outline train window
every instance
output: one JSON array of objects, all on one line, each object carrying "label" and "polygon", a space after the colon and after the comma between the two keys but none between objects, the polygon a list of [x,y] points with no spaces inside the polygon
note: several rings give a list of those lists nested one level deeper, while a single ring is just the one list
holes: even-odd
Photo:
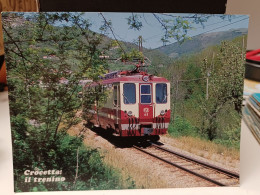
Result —
[{"label": "train window", "polygon": [[151,103],[151,95],[141,95],[141,103],[147,104]]},{"label": "train window", "polygon": [[123,94],[124,104],[135,104],[136,102],[136,88],[134,83],[127,83],[123,84]]},{"label": "train window", "polygon": [[118,98],[117,93],[117,86],[114,86],[113,97],[114,104],[116,107],[118,103],[118,99],[117,96]]},{"label": "train window", "polygon": [[156,103],[162,104],[160,103],[167,103],[167,85],[164,83],[158,83],[160,84],[156,84]]},{"label": "train window", "polygon": [[141,85],[141,94],[150,94],[150,85]]},{"label": "train window", "polygon": [[151,85],[141,85],[141,103],[147,104],[151,103]]}]

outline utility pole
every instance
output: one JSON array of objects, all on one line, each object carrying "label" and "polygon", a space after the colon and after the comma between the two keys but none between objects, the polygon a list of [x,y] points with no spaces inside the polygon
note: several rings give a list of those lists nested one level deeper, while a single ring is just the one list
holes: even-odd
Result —
[{"label": "utility pole", "polygon": [[163,41],[162,39],[163,43],[163,46],[166,46],[167,44],[167,36],[165,34]]},{"label": "utility pole", "polygon": [[242,44],[242,53],[241,55],[242,59],[243,62],[244,58],[243,56],[245,55],[243,55],[244,51],[243,53],[244,49],[244,43],[245,45],[244,41],[244,37],[243,35]]},{"label": "utility pole", "polygon": [[207,76],[206,81],[207,79],[206,90],[206,100],[208,100],[208,86],[209,76],[209,72],[207,72]]},{"label": "utility pole", "polygon": [[82,95],[81,99],[82,103],[81,101],[82,105],[82,112],[84,112],[84,89],[85,91],[84,86],[83,84],[82,89]]},{"label": "utility pole", "polygon": [[[143,55],[143,48],[142,44],[143,40],[141,34],[138,38],[138,39],[139,53],[140,51]],[[143,66],[143,69],[146,73],[148,70],[147,69],[147,65],[144,66],[144,61],[146,57],[144,57],[143,61],[141,60],[139,60],[139,65],[142,66]]]},{"label": "utility pole", "polygon": [[213,55],[210,68],[207,68],[207,72],[206,83],[206,100],[208,100],[209,92],[209,78],[211,73],[211,69],[213,72],[214,68],[214,61],[213,63],[214,57],[214,52]]},{"label": "utility pole", "polygon": [[175,116],[177,101],[178,92],[179,84],[179,77],[176,81],[176,87],[174,100],[173,115],[172,119],[173,117],[172,121],[173,119],[173,125],[175,121]]},{"label": "utility pole", "polygon": [[139,48],[139,52],[143,52],[142,41],[142,36],[139,36],[138,38]]}]

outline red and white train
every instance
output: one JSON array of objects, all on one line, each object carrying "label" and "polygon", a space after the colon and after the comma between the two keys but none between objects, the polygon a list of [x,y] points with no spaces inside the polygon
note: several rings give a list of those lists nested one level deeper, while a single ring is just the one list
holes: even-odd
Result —
[{"label": "red and white train", "polygon": [[99,126],[105,129],[113,129],[114,132],[122,137],[144,136],[151,140],[159,140],[159,135],[166,134],[170,120],[171,111],[170,108],[170,83],[167,79],[147,74],[147,73],[139,70],[139,65],[134,71],[117,71],[106,74],[100,82],[91,84],[87,86],[84,94],[88,97],[88,89],[103,86],[101,87],[109,91],[105,102],[101,108],[97,108],[97,101],[95,104],[88,112],[92,114],[91,122],[96,126]]}]

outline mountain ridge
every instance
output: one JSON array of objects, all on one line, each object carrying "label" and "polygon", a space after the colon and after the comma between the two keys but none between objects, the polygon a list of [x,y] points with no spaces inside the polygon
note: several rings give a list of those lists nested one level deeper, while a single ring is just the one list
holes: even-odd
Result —
[{"label": "mountain ridge", "polygon": [[210,46],[216,45],[221,43],[221,41],[226,40],[231,40],[235,38],[243,35],[247,35],[248,29],[244,28],[240,28],[238,29],[232,29],[227,31],[223,31],[207,33],[200,34],[195,36],[190,40],[188,40],[181,44],[181,45],[177,42],[170,44],[166,46],[162,46],[154,49],[153,50],[162,52],[172,58],[177,58],[187,54],[197,53]]}]

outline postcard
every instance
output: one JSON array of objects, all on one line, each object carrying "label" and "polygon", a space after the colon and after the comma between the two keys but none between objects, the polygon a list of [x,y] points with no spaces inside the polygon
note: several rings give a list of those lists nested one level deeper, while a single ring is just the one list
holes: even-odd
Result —
[{"label": "postcard", "polygon": [[139,189],[239,186],[239,154],[245,56],[249,17],[244,15],[182,14],[166,13],[52,12],[33,13],[3,12],[2,15],[10,108],[13,154],[14,192]]}]

